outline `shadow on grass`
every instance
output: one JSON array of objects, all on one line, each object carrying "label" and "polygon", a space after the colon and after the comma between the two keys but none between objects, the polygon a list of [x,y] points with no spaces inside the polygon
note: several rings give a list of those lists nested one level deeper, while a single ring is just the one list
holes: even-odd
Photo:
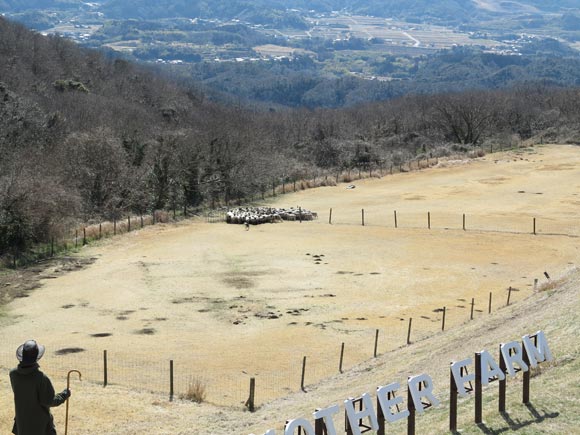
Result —
[{"label": "shadow on grass", "polygon": [[559,416],[559,412],[553,412],[549,413],[544,410],[540,414],[532,404],[526,404],[532,418],[524,420],[515,420],[510,417],[509,413],[500,413],[507,424],[507,426],[495,429],[489,427],[483,423],[479,424],[478,426],[482,433],[492,435],[496,435],[508,432],[516,431],[535,423],[540,423],[546,419],[551,419]]}]

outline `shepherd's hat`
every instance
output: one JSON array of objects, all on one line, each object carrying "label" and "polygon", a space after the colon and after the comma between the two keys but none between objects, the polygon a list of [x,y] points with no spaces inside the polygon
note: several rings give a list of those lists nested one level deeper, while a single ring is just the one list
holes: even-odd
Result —
[{"label": "shepherd's hat", "polygon": [[39,344],[34,340],[28,340],[23,344],[19,346],[16,352],[16,356],[19,361],[25,364],[31,364],[35,363],[42,358],[45,352],[45,347]]}]

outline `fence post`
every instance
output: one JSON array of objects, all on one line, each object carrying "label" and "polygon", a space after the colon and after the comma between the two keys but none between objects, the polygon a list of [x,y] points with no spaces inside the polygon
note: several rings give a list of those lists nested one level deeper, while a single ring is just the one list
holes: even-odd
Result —
[{"label": "fence post", "polygon": [[408,328],[407,341],[407,345],[410,345],[411,343],[410,339],[411,335],[412,319],[411,317],[409,320]]},{"label": "fence post", "polygon": [[472,298],[471,305],[471,311],[470,320],[473,320],[474,310],[474,298]]},{"label": "fence post", "polygon": [[304,385],[305,379],[306,360],[306,356],[304,356],[303,359],[302,369],[301,382],[301,390],[306,393]]},{"label": "fence post", "polygon": [[362,227],[363,226],[365,226],[365,216],[364,209],[361,209]]},{"label": "fence post", "polygon": [[377,355],[378,341],[379,333],[379,329],[376,329],[375,337],[374,350],[374,356],[376,359]]},{"label": "fence post", "polygon": [[[377,397],[376,404],[378,424],[378,429],[376,433],[378,435],[385,435],[385,418],[379,398],[380,397]],[[319,434],[314,434],[317,435]]]},{"label": "fence post", "polygon": [[[522,404],[526,404],[530,403],[530,385],[531,371],[531,367],[528,354],[523,342],[522,343],[523,357],[523,361],[527,364],[528,370],[523,373],[523,379],[522,400]],[[534,335],[534,339],[535,343],[534,343],[537,347],[537,335]]]},{"label": "fence post", "polygon": [[512,287],[510,286],[508,290],[507,306],[509,306],[511,297]]},{"label": "fence post", "polygon": [[251,378],[250,379],[250,388],[249,397],[245,404],[248,408],[250,412],[254,412],[255,410],[255,378],[253,377]]},{"label": "fence post", "polygon": [[464,212],[463,217],[463,229],[465,232],[466,228],[466,217]]},{"label": "fence post", "polygon": [[79,247],[78,246],[78,230],[79,229],[75,230],[75,248]]},{"label": "fence post", "polygon": [[489,295],[489,301],[488,310],[488,314],[491,314],[492,306],[492,292],[490,292]]},{"label": "fence post", "polygon": [[99,239],[103,238],[102,237],[102,223],[99,223]]},{"label": "fence post", "polygon": [[[506,408],[506,392],[507,380],[505,377],[503,380],[499,380],[499,399],[498,408],[499,412],[505,412]],[[503,354],[501,350],[502,348],[502,344],[500,344],[499,349],[499,366],[502,373],[506,373],[506,363]]]},{"label": "fence post", "polygon": [[145,227],[144,226],[144,220],[142,214],[140,217],[141,228]]},{"label": "fence post", "polygon": [[299,222],[302,223],[302,214],[301,207],[299,207]]},{"label": "fence post", "polygon": [[431,217],[430,212],[427,213],[428,223],[428,229],[431,229]]},{"label": "fence post", "polygon": [[343,373],[343,368],[342,370],[343,364],[343,360],[344,354],[345,344],[346,343],[342,342],[341,349],[339,365],[339,373]]},{"label": "fence post", "polygon": [[533,221],[533,234],[536,235],[536,219],[534,216]]},{"label": "fence post", "polygon": [[330,208],[329,217],[329,224],[332,224],[332,208]]},{"label": "fence post", "polygon": [[116,218],[114,218],[114,223],[113,221],[114,225],[114,235],[116,235]]},{"label": "fence post", "polygon": [[475,423],[479,425],[482,421],[482,382],[481,359],[481,353],[476,351],[475,356]]},{"label": "fence post", "polygon": [[103,353],[103,387],[106,387],[108,383],[108,367],[107,354],[107,350],[104,350]]},{"label": "fence post", "polygon": [[398,228],[397,216],[397,212],[398,211],[394,210],[394,224],[395,228]]},{"label": "fence post", "polygon": [[170,402],[173,401],[174,395],[174,361],[172,360],[170,360],[170,385],[169,400]]},{"label": "fence post", "polygon": [[[415,435],[415,407],[410,387],[408,385],[407,403],[409,414],[407,421],[408,422],[407,429],[407,435]],[[408,377],[409,381],[411,377]]]},{"label": "fence post", "polygon": [[446,310],[446,309],[445,305],[443,308],[442,325],[442,331],[446,330],[445,329]]},{"label": "fence post", "polygon": [[87,228],[83,227],[83,246],[87,244],[86,233],[86,229]]},{"label": "fence post", "polygon": [[[449,431],[453,433],[457,431],[457,413],[458,391],[457,386],[454,379],[453,372],[450,365],[450,401],[449,424]],[[452,361],[451,365],[454,363]]]}]

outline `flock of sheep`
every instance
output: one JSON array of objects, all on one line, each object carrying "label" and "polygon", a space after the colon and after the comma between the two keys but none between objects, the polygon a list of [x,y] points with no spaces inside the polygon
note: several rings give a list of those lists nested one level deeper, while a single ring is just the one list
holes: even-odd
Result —
[{"label": "flock of sheep", "polygon": [[274,223],[281,222],[285,220],[290,221],[295,221],[299,220],[310,221],[317,219],[317,213],[297,207],[297,208],[292,207],[288,209],[282,208],[260,207],[242,207],[230,210],[226,214],[226,222],[229,224],[250,224],[254,225],[266,223]]}]

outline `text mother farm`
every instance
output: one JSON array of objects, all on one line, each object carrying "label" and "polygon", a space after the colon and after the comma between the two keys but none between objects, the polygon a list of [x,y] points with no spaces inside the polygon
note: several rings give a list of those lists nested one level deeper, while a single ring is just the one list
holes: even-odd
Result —
[{"label": "text mother farm", "polygon": [[[402,387],[397,381],[377,388],[376,393],[378,412],[375,412],[371,395],[365,392],[358,400],[351,398],[344,400],[343,404],[350,432],[354,435],[362,435],[361,426],[368,430],[379,430],[380,419],[390,423],[409,417],[410,413],[416,411],[422,413],[431,406],[437,406],[441,403],[433,393],[434,388],[432,378],[427,374],[409,377],[407,382],[408,402],[406,410],[402,407],[404,400],[402,395],[395,394]],[[527,372],[542,362],[553,360],[544,332],[539,330],[536,334],[523,336],[521,343],[514,341],[500,344],[500,366],[486,349],[477,353],[478,366],[473,370],[466,369],[474,364],[471,357],[451,364],[451,373],[458,394],[465,397],[471,389],[466,388],[466,384],[479,381],[484,386],[495,380],[503,381],[507,375],[514,377],[517,371]],[[332,435],[338,435],[333,416],[340,412],[339,404],[316,410],[313,414],[314,425],[304,417],[288,421],[285,426],[284,435],[294,435],[295,431],[309,435],[317,435],[321,433]],[[270,429],[263,435],[276,435],[276,430]],[[476,380],[476,374],[481,378]]]}]

